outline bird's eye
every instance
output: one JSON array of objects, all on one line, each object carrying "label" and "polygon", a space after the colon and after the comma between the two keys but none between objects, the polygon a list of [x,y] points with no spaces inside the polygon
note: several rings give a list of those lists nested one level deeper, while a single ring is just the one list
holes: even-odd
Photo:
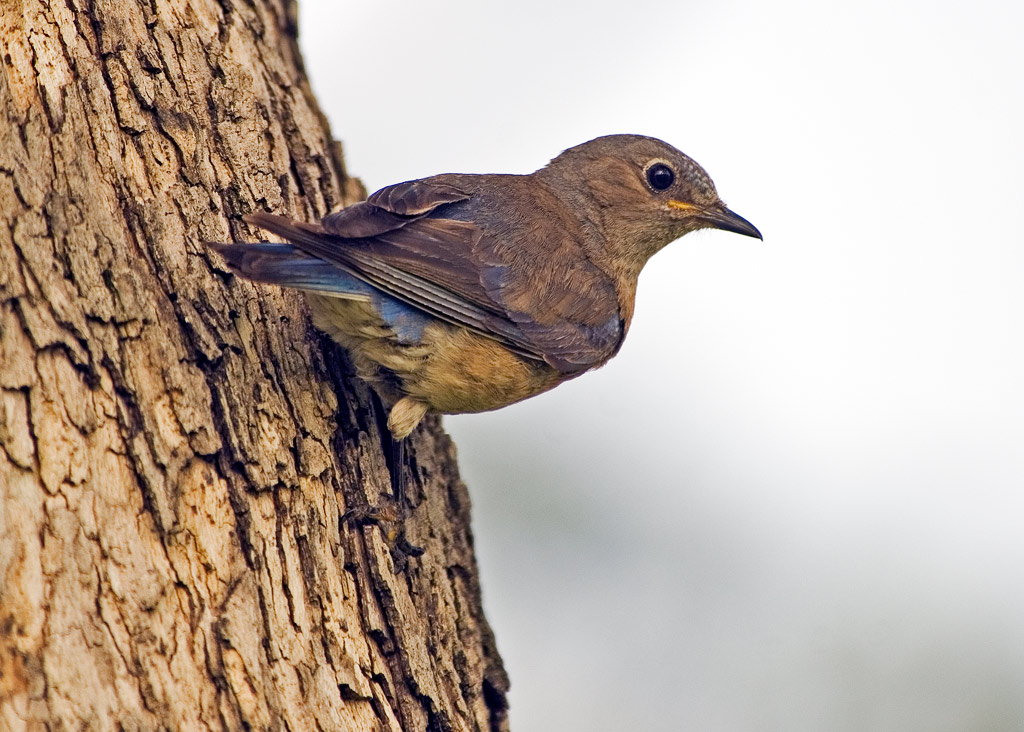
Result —
[{"label": "bird's eye", "polygon": [[669,188],[675,180],[675,174],[671,168],[662,163],[655,163],[648,168],[646,174],[647,180],[651,187],[658,191],[663,191]]}]

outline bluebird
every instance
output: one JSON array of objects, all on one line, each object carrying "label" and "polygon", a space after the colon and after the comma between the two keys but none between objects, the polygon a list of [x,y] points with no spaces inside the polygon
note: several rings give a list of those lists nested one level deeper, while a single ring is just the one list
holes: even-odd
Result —
[{"label": "bluebird", "polygon": [[693,159],[658,139],[634,135],[610,135],[569,148],[532,175],[443,174],[389,186],[312,224],[262,212],[244,218],[287,242],[212,244],[234,273],[249,280],[304,290],[316,325],[349,351],[359,376],[372,384],[390,408],[388,426],[396,441],[405,438],[428,412],[451,414],[489,411],[532,397],[606,363],[620,349],[633,317],[638,276],[649,258],[672,241],[697,229],[714,228],[762,239],[759,230],[724,205],[707,173]]}]

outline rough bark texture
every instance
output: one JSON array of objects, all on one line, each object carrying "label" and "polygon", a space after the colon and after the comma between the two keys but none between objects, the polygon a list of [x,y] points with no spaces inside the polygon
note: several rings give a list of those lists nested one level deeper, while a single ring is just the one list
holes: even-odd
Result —
[{"label": "rough bark texture", "polygon": [[347,358],[312,330],[300,296],[241,282],[224,272],[202,241],[252,237],[238,217],[258,208],[313,218],[362,194],[350,178],[306,83],[295,43],[295,8],[284,0],[0,0],[0,583],[0,729],[109,730],[463,730],[504,729],[506,679],[481,609],[466,490],[456,472],[453,447],[435,419],[410,437],[410,538],[428,551],[395,576],[379,528],[338,526],[345,508],[374,503],[390,490],[379,407],[367,389],[351,379]]}]

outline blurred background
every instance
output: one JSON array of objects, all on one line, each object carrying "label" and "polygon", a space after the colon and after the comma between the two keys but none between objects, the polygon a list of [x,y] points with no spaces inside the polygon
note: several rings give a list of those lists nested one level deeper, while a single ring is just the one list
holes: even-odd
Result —
[{"label": "blurred background", "polygon": [[313,85],[351,169],[370,189],[439,172],[530,172],[567,147],[602,134],[627,132],[657,135],[691,155],[709,171],[727,204],[762,229],[765,243],[721,232],[691,234],[660,253],[645,269],[630,337],[610,365],[545,395],[496,413],[447,418],[474,501],[474,525],[487,610],[512,680],[512,730],[1019,732],[1024,729],[1024,234],[1021,223],[1024,194],[1024,4],[1004,2],[650,2],[349,2],[301,0],[301,40]]}]

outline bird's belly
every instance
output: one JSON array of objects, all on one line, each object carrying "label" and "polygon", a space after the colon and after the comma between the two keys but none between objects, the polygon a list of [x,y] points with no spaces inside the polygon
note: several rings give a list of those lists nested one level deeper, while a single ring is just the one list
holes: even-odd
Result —
[{"label": "bird's belly", "polygon": [[430,346],[430,353],[423,367],[406,377],[406,391],[425,400],[436,410],[443,413],[481,412],[499,408],[543,392],[556,385],[566,377],[546,364],[522,358],[512,353],[494,340],[442,322],[434,322],[425,331],[425,340]]},{"label": "bird's belly", "polygon": [[404,394],[424,400],[436,412],[451,414],[486,411],[506,406],[552,388],[565,379],[566,375],[543,363],[519,357],[494,340],[432,318],[414,333],[405,330],[401,336],[381,318],[372,304],[366,301],[309,295],[315,324],[348,350],[361,377],[374,384],[385,397],[393,400]]}]

